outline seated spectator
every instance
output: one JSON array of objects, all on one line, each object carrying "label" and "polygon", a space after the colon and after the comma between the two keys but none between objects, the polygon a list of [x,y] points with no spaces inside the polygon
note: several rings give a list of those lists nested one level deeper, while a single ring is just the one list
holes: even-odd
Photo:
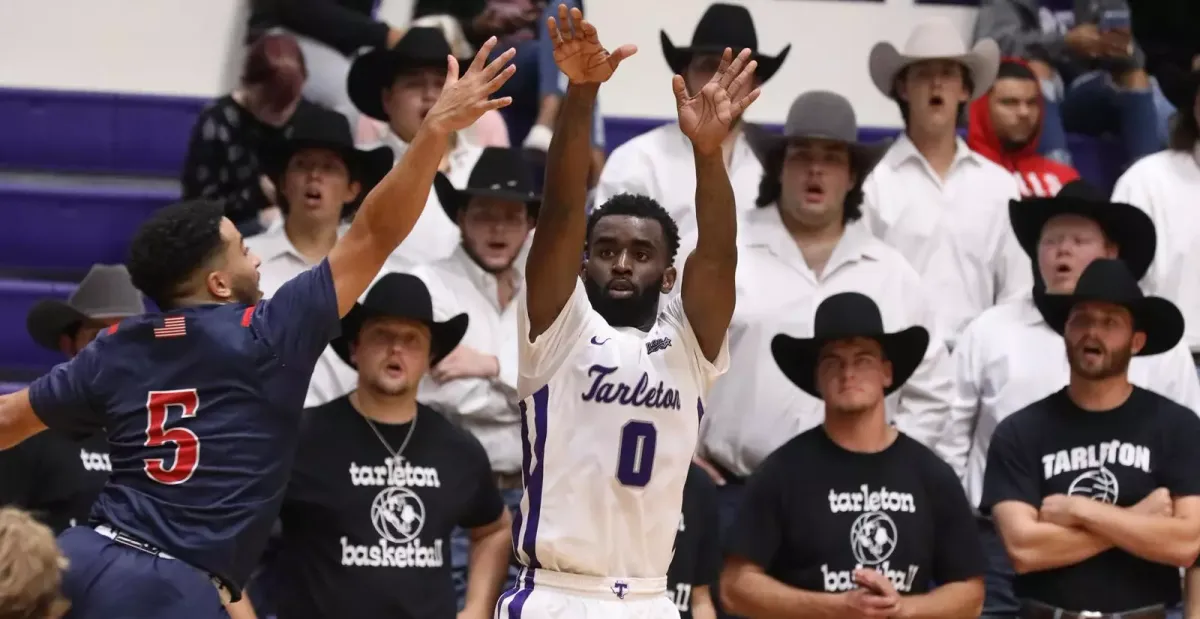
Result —
[{"label": "seated spectator", "polygon": [[1011,172],[1015,177],[1022,197],[1049,197],[1057,194],[1064,184],[1079,177],[1078,172],[1070,166],[1037,154],[1044,120],[1044,99],[1037,77],[1024,61],[1016,59],[1007,59],[1000,63],[997,78],[986,96],[976,100],[969,106],[969,128],[967,142],[971,149],[983,155]]},{"label": "seated spectator", "polygon": [[248,28],[251,40],[269,32],[286,32],[291,34],[299,45],[311,75],[304,85],[303,95],[308,100],[346,115],[352,125],[356,123],[358,115],[346,92],[346,81],[352,56],[363,47],[393,47],[404,34],[404,29],[393,27],[372,17],[379,0],[252,0]]},{"label": "seated spectator", "polygon": [[[352,65],[347,84],[350,96],[357,108],[365,115],[387,123],[390,130],[381,143],[392,150],[396,161],[403,155],[429,109],[436,103],[444,85],[450,48],[442,31],[436,28],[412,27],[394,48],[373,50],[358,57]],[[436,193],[430,190],[427,204],[413,230],[397,249],[386,270],[401,271],[449,256],[458,244],[461,233],[438,203]],[[462,187],[482,152],[470,129],[450,135],[451,147],[438,168],[457,187]],[[470,61],[459,62],[460,70],[465,71]]]},{"label": "seated spectator", "polygon": [[[346,228],[342,223],[392,166],[391,152],[382,146],[371,151],[355,150],[347,119],[335,112],[316,107],[296,115],[292,133],[284,146],[266,155],[265,168],[278,187],[280,207],[284,214],[282,226],[246,239],[246,247],[261,259],[259,287],[265,297],[271,297],[287,281],[318,264],[325,258]],[[347,393],[353,388],[356,378],[353,371],[328,348],[314,367],[305,406],[318,406]]]},{"label": "seated spectator", "polygon": [[183,171],[182,192],[184,200],[203,198],[224,202],[226,215],[247,236],[260,232],[280,215],[274,207],[275,191],[270,180],[262,173],[261,156],[264,149],[275,148],[283,138],[284,129],[298,108],[311,106],[300,97],[307,74],[305,63],[295,40],[285,35],[273,35],[260,38],[249,50],[242,71],[241,84],[229,94],[216,99],[203,110],[193,126]]},{"label": "seated spectator", "polygon": [[14,508],[0,508],[0,617],[16,619],[58,619],[64,616],[70,605],[61,593],[62,572],[66,567],[66,561],[59,550],[53,532],[26,513]]},{"label": "seated spectator", "polygon": [[1070,160],[1066,147],[1065,131],[1096,136],[1114,133],[1120,137],[1130,163],[1161,149],[1166,140],[1167,120],[1173,110],[1144,70],[1144,56],[1131,35],[1128,8],[1124,0],[1102,0],[1075,3],[1075,11],[1054,13],[1047,6],[1047,0],[987,0],[981,3],[975,30],[977,37],[993,38],[1000,46],[1003,54],[1026,59],[1040,79],[1048,102],[1040,151],[1067,164]]},{"label": "seated spectator", "polygon": [[[678,224],[681,239],[687,240],[695,234],[693,154],[690,142],[682,135],[678,123],[666,124],[630,140],[613,151],[601,174],[593,202],[600,205],[616,194],[627,193],[649,196],[663,206]],[[750,12],[743,6],[717,3],[709,6],[696,26],[690,46],[676,47],[665,32],[660,31],[663,53],[671,70],[684,78],[687,93],[697,93],[714,75],[720,63],[723,50],[729,47],[735,55],[745,48],[753,52],[752,58],[759,63],[754,77],[758,85],[765,83],[777,72],[790,51],[790,44],[774,57],[758,52],[756,29]],[[740,118],[722,148],[739,212],[752,210],[764,169],[747,140]]]},{"label": "seated spectator", "polygon": [[1197,272],[1200,268],[1200,213],[1197,209],[1196,198],[1200,193],[1200,62],[1197,69],[1190,74],[1188,87],[1175,93],[1180,97],[1174,102],[1179,111],[1173,127],[1168,150],[1146,157],[1135,164],[1120,177],[1113,192],[1113,201],[1131,203],[1145,210],[1153,220],[1158,231],[1158,242],[1153,263],[1143,282],[1148,294],[1163,296],[1175,302],[1186,317],[1186,334],[1184,339],[1200,367],[1200,283],[1197,279]]}]

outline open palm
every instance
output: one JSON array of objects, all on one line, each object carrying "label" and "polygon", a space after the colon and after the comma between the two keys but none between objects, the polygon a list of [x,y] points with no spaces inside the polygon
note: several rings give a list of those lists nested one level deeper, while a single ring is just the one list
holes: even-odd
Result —
[{"label": "open palm", "polygon": [[567,9],[567,5],[559,4],[558,19],[551,17],[546,21],[550,40],[553,44],[553,55],[559,70],[567,76],[572,83],[602,83],[609,79],[621,61],[637,52],[636,46],[630,45],[621,46],[611,53],[600,44],[595,27],[583,18],[581,11],[577,8]]},{"label": "open palm", "polygon": [[688,95],[683,77],[677,74],[673,79],[673,87],[677,103],[678,119],[681,130],[691,141],[694,148],[701,152],[712,153],[719,149],[736,121],[759,95],[759,88],[754,88],[753,76],[758,62],[751,60],[751,50],[742,50],[735,59],[730,48],[725,48],[719,68],[710,81],[703,86],[699,92],[693,95]]}]

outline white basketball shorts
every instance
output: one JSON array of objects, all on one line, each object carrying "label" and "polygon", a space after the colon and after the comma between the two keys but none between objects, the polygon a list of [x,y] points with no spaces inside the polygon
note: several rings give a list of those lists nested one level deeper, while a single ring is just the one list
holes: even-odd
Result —
[{"label": "white basketball shorts", "polygon": [[520,573],[516,586],[501,595],[496,608],[495,619],[679,619],[680,615],[673,601],[666,597],[666,578],[634,579],[584,576],[544,570],[524,568]]}]

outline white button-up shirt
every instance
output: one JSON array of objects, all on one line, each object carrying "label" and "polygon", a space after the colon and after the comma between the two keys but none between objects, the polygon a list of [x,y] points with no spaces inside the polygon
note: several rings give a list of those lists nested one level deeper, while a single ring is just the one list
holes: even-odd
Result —
[{"label": "white button-up shirt", "polygon": [[[449,256],[459,244],[461,237],[457,224],[448,217],[438,199],[436,192],[431,186],[425,207],[411,232],[388,259],[385,271],[409,271],[415,266],[432,262]],[[446,174],[452,185],[460,189],[466,186],[470,174],[484,149],[475,145],[460,133],[454,147],[448,155],[449,169]],[[393,133],[389,133],[381,144],[392,149],[397,164],[410,146]]]},{"label": "white button-up shirt", "polygon": [[[314,266],[294,246],[288,238],[284,229],[279,227],[245,239],[248,248],[261,258],[259,287],[265,297],[270,298],[284,283]],[[357,385],[357,372],[343,361],[328,346],[317,362],[309,385],[305,407],[319,406],[354,390]],[[339,229],[339,237],[344,234],[348,226],[344,225]]]},{"label": "white button-up shirt", "polygon": [[972,320],[994,304],[1023,295],[1031,289],[1033,282],[1031,262],[1018,245],[1011,230],[1008,213],[1009,199],[1019,199],[1018,186],[1009,172],[971,150],[959,139],[955,158],[944,181],[940,178],[906,135],[900,135],[864,183],[864,219],[874,234],[900,251],[918,271],[939,303],[946,336],[952,339]]},{"label": "white button-up shirt", "polygon": [[[594,192],[594,203],[597,207],[618,193],[629,193],[649,196],[658,202],[674,219],[679,229],[681,240],[693,237],[696,232],[695,204],[696,174],[693,149],[690,141],[682,132],[677,123],[669,123],[633,138],[615,149],[607,159]],[[763,172],[762,166],[743,133],[739,132],[733,145],[728,171],[738,211],[753,210]]]},{"label": "white button-up shirt", "polygon": [[[994,430],[1004,418],[1066,386],[1071,378],[1063,337],[1048,327],[1030,296],[988,309],[964,331],[953,354],[957,372],[956,389],[951,416],[935,449],[963,478],[969,498],[976,507],[981,498],[987,453]],[[1186,347],[1182,344],[1160,355],[1133,358],[1129,366],[1129,379],[1133,384],[1156,392],[1195,410],[1200,410],[1200,383]]]},{"label": "white button-up shirt", "polygon": [[906,384],[887,398],[889,416],[903,432],[928,445],[936,439],[948,414],[953,375],[949,355],[939,335],[933,304],[917,273],[897,251],[871,235],[861,222],[848,224],[820,276],[809,268],[798,245],[786,230],[776,207],[763,207],[745,215],[741,221],[739,260],[736,276],[737,302],[729,333],[731,360],[730,371],[716,382],[709,395],[701,430],[701,454],[738,476],[747,476],[773,451],[798,434],[824,422],[824,403],[804,392],[789,381],[774,362],[769,344],[779,332],[798,337],[812,337],[814,312],[822,300],[836,293],[855,291],[871,297],[879,306],[885,329],[890,333],[919,324],[930,331],[931,343],[922,364]]},{"label": "white button-up shirt", "polygon": [[[481,442],[489,457],[493,470],[499,473],[520,472],[522,453],[520,439],[520,409],[516,388],[518,356],[518,333],[516,296],[504,307],[499,306],[497,278],[477,265],[460,245],[448,258],[415,268],[410,272],[424,281],[431,294],[435,321],[443,321],[463,312],[469,316],[468,328],[460,344],[498,359],[500,372],[495,378],[462,378],[439,384],[427,375],[421,380],[418,396],[420,401],[437,410],[472,433]],[[523,279],[518,270],[516,284],[518,293],[523,284]]]},{"label": "white button-up shirt", "polygon": [[1116,184],[1112,201],[1131,204],[1143,209],[1153,220],[1157,234],[1156,254],[1143,283],[1147,293],[1173,300],[1184,315],[1186,327],[1185,341],[1192,353],[1200,353],[1200,146],[1195,153],[1165,151],[1144,157],[1129,168]]}]

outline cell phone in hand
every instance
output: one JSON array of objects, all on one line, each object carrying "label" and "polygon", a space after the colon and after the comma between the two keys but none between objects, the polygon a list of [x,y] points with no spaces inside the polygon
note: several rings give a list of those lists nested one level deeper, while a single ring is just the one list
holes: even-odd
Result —
[{"label": "cell phone in hand", "polygon": [[1102,12],[1099,22],[1097,26],[1100,31],[1105,32],[1119,30],[1123,30],[1127,31],[1131,29],[1131,17],[1129,9],[1122,9],[1120,10],[1106,10]]}]

